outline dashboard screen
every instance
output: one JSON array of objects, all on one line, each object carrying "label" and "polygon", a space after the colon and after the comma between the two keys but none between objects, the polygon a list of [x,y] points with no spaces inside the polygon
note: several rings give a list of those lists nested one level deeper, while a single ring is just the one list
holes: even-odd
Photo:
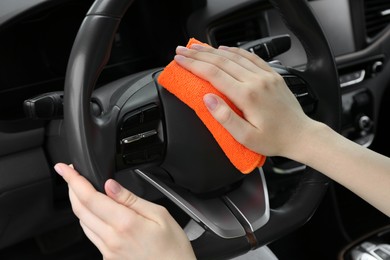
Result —
[{"label": "dashboard screen", "polygon": [[[309,2],[321,25],[324,31],[335,56],[346,54],[356,51],[354,40],[352,24],[349,4],[348,0],[317,0]],[[298,66],[306,64],[306,56],[303,48],[299,41],[283,23],[278,13],[274,10],[270,10],[268,13],[269,27],[269,32],[271,36],[287,33],[291,35],[292,45],[290,51],[277,57],[283,64],[290,66]]]}]

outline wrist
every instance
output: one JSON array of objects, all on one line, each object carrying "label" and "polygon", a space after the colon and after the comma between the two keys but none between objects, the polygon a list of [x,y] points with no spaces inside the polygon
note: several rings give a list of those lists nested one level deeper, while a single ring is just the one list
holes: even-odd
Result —
[{"label": "wrist", "polygon": [[316,153],[316,150],[320,149],[324,144],[328,142],[329,133],[332,132],[332,129],[324,123],[316,121],[312,119],[308,118],[306,122],[301,125],[302,126],[301,131],[295,135],[292,139],[292,144],[289,145],[289,148],[285,157],[287,157],[293,160],[300,162],[304,164],[310,164],[310,161]]}]

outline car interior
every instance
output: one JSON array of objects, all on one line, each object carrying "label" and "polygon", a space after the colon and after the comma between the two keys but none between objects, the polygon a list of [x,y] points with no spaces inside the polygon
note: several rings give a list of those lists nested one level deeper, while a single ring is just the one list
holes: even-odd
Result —
[{"label": "car interior", "polygon": [[268,157],[264,165],[249,174],[242,174],[231,164],[210,133],[191,109],[157,83],[157,77],[173,59],[177,45],[185,46],[191,37],[215,47],[222,45],[243,48],[258,55],[281,75],[307,115],[328,125],[344,136],[369,149],[390,157],[389,125],[386,120],[390,105],[390,67],[387,62],[390,51],[390,1],[386,0],[69,0],[1,0],[0,5],[0,259],[102,259],[102,255],[84,234],[70,204],[67,184],[52,168],[59,162],[72,164],[101,192],[107,178],[114,178],[137,195],[165,207],[188,235],[198,259],[264,259],[255,253],[262,248],[270,249],[277,259],[314,259],[327,260],[390,259],[390,219],[358,196],[314,169],[286,158]]}]

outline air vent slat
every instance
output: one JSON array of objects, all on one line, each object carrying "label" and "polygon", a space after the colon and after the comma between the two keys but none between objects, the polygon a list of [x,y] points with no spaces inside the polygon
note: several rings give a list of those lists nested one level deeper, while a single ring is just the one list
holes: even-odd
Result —
[{"label": "air vent slat", "polygon": [[390,23],[390,0],[365,0],[365,11],[366,33],[369,38],[373,38],[380,34]]},{"label": "air vent slat", "polygon": [[374,26],[379,25],[383,26],[383,24],[388,23],[390,22],[390,17],[387,17],[387,18],[372,20],[368,21],[367,23],[368,27],[370,27]]}]

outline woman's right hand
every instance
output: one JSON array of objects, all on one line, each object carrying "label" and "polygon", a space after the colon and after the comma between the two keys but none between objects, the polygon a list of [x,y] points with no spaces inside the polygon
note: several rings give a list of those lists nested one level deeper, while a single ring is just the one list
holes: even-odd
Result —
[{"label": "woman's right hand", "polygon": [[175,61],[183,67],[203,79],[209,82],[235,104],[243,113],[243,119],[239,116],[219,97],[213,94],[204,95],[204,101],[213,117],[223,125],[232,135],[236,140],[253,151],[269,156],[281,156],[290,157],[295,154],[295,142],[303,132],[309,130],[309,125],[316,122],[305,115],[299,103],[280,75],[273,70],[270,66],[256,55],[235,47],[221,47],[217,49],[211,47],[194,44],[191,48],[177,47]]},{"label": "woman's right hand", "polygon": [[287,86],[281,76],[257,56],[241,49],[224,47],[217,49],[211,47],[196,45],[192,45],[190,49],[179,47],[175,59],[181,66],[209,82],[235,104],[243,113],[243,119],[234,113],[221,98],[210,94],[205,95],[204,100],[211,113],[232,135],[239,142],[253,151],[269,156],[283,156],[300,162],[326,175],[352,191],[390,217],[390,207],[388,201],[390,201],[390,159],[358,144],[339,134],[326,125],[311,119],[304,113],[299,103]]}]

